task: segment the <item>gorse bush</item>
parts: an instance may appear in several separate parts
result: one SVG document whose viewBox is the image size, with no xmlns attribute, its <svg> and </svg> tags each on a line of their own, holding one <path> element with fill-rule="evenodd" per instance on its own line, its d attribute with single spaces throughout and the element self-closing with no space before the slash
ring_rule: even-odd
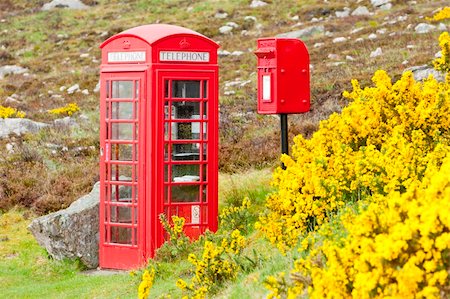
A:
<svg viewBox="0 0 450 299">
<path fill-rule="evenodd" d="M 213 291 L 225 281 L 236 278 L 240 265 L 239 258 L 246 244 L 246 239 L 241 235 L 239 230 L 234 230 L 231 234 L 230 238 L 223 238 L 221 244 L 217 245 L 210 241 L 206 240 L 204 244 L 203 252 L 200 259 L 194 254 L 190 254 L 188 258 L 189 262 L 195 266 L 195 275 L 188 284 L 184 279 L 179 279 L 176 284 L 183 292 L 183 299 L 195 298 L 197 299 L 206 298 L 207 293 Z"/>
<path fill-rule="evenodd" d="M 353 90 L 343 95 L 354 101 L 339 114 L 335 114 L 321 123 L 320 128 L 309 141 L 300 136 L 296 137 L 292 157 L 282 156 L 286 170 L 277 169 L 274 184 L 279 190 L 268 198 L 266 213 L 260 217 L 259 229 L 284 252 L 296 248 L 306 256 L 297 260 L 289 278 L 282 274 L 267 278 L 266 285 L 272 292 L 270 298 L 296 298 L 302 296 L 313 298 L 385 298 L 436 298 L 449 296 L 450 240 L 450 77 L 448 73 L 445 82 L 438 82 L 432 76 L 423 82 L 415 82 L 411 72 L 407 72 L 394 84 L 384 71 L 377 71 L 373 77 L 374 87 L 361 88 L 356 80 L 352 80 Z M 448 32 L 439 37 L 443 55 L 438 64 L 441 70 L 448 70 L 450 60 L 444 47 L 448 47 Z"/>
<path fill-rule="evenodd" d="M 69 103 L 69 104 L 63 107 L 52 109 L 48 111 L 50 114 L 58 116 L 72 116 L 72 115 L 80 110 L 79 106 L 75 103 Z"/>
<path fill-rule="evenodd" d="M 25 117 L 25 113 L 22 111 L 18 111 L 17 109 L 10 107 L 5 107 L 1 105 L 0 106 L 0 118 L 6 119 L 7 118 L 23 118 Z"/>
<path fill-rule="evenodd" d="M 440 10 L 434 15 L 433 16 L 430 20 L 439 21 L 450 18 L 450 7 L 445 7 Z"/>
<path fill-rule="evenodd" d="M 183 230 L 185 222 L 185 220 L 183 217 L 179 217 L 175 215 L 171 217 L 172 223 L 169 222 L 165 214 L 160 214 L 159 217 L 161 223 L 164 229 L 168 236 L 168 241 L 163 244 L 156 252 L 156 258 L 160 260 L 166 261 L 170 261 L 176 259 L 181 259 L 186 257 L 192 249 L 192 245 L 191 242 Z"/>
<path fill-rule="evenodd" d="M 267 213 L 261 216 L 258 226 L 272 242 L 278 246 L 281 250 L 285 250 L 297 244 L 298 238 L 308 229 L 313 230 L 315 225 L 323 223 L 327 219 L 328 215 L 349 202 L 361 200 L 372 194 L 380 194 L 385 195 L 392 191 L 404 192 L 413 182 L 422 180 L 428 164 L 432 162 L 439 163 L 446 154 L 449 142 L 450 114 L 449 90 L 450 79 L 442 84 L 431 77 L 423 82 L 415 82 L 411 72 L 404 73 L 400 80 L 392 84 L 389 76 L 383 71 L 377 71 L 372 79 L 375 86 L 361 89 L 357 80 L 352 80 L 353 92 L 344 92 L 344 96 L 354 101 L 349 106 L 343 109 L 341 114 L 334 114 L 327 120 L 321 122 L 320 128 L 309 141 L 300 136 L 295 137 L 291 156 L 284 155 L 281 159 L 286 166 L 286 170 L 278 169 L 274 175 L 274 184 L 279 190 L 267 198 Z"/>
</svg>

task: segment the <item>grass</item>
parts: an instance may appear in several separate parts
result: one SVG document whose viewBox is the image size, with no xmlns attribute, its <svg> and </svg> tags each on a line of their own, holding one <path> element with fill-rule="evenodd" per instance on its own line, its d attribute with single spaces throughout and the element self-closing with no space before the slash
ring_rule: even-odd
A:
<svg viewBox="0 0 450 299">
<path fill-rule="evenodd" d="M 83 269 L 77 261 L 58 261 L 50 259 L 44 249 L 39 246 L 34 238 L 26 228 L 35 215 L 26 210 L 14 209 L 0 216 L 0 285 L 2 285 L 2 296 L 8 298 L 136 298 L 140 270 L 131 275 L 126 271 L 110 275 L 93 274 L 89 275 Z M 222 207 L 240 203 L 243 197 L 249 197 L 253 204 L 252 215 L 256 215 L 263 205 L 263 201 L 267 193 L 271 191 L 269 184 L 271 178 L 270 169 L 254 170 L 236 174 L 220 174 L 220 202 Z M 255 250 L 260 253 L 265 264 L 251 273 L 246 273 L 239 276 L 237 280 L 237 290 L 230 285 L 224 286 L 223 293 L 217 295 L 222 298 L 252 298 L 252 292 L 247 289 L 246 284 L 252 281 L 253 290 L 264 295 L 265 291 L 261 283 L 264 278 L 273 271 L 282 269 L 286 263 L 286 259 L 273 250 L 268 242 L 262 239 L 254 232 L 250 237 L 251 242 L 248 251 Z M 186 260 L 177 260 L 173 262 L 158 262 L 156 280 L 152 289 L 151 298 L 170 293 L 175 299 L 182 295 L 175 285 L 178 278 L 190 276 L 191 266 Z M 240 289 L 245 290 L 242 297 L 236 292 Z"/>
<path fill-rule="evenodd" d="M 28 219 L 27 212 L 16 210 L 12 210 L 0 216 L 0 285 L 2 285 L 2 298 L 9 298 L 133 298 L 136 291 L 138 280 L 127 272 L 110 275 L 88 275 L 84 273 L 76 261 L 57 261 L 49 259 L 44 249 L 40 247 L 26 228 L 32 219 Z"/>
</svg>

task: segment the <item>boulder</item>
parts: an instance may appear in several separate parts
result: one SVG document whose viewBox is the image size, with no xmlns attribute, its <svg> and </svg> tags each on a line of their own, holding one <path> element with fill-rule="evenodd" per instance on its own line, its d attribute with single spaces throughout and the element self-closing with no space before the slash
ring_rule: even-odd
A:
<svg viewBox="0 0 450 299">
<path fill-rule="evenodd" d="M 428 75 L 433 75 L 434 78 L 442 83 L 445 79 L 445 74 L 442 73 L 438 71 L 433 68 L 426 65 L 422 65 L 420 66 L 414 66 L 406 69 L 405 71 L 412 71 L 413 73 L 414 79 L 417 81 L 422 81 L 428 78 L 430 76 Z"/>
<path fill-rule="evenodd" d="M 436 26 L 424 23 L 420 23 L 414 28 L 416 33 L 422 34 L 424 33 L 428 33 L 433 30 L 436 29 Z"/>
<path fill-rule="evenodd" d="M 303 29 L 285 33 L 279 34 L 278 33 L 277 37 L 298 38 L 304 39 L 315 35 L 324 34 L 326 28 L 322 25 L 318 25 L 320 26 L 315 26 L 307 27 Z"/>
<path fill-rule="evenodd" d="M 24 68 L 20 66 L 14 65 L 5 65 L 0 67 L 0 79 L 3 79 L 6 75 L 17 74 L 22 74 L 27 72 L 29 70 L 26 68 Z"/>
<path fill-rule="evenodd" d="M 363 6 L 360 6 L 354 10 L 351 14 L 353 16 L 369 16 L 370 14 L 369 9 L 368 11 L 367 7 Z"/>
<path fill-rule="evenodd" d="M 79 0 L 54 0 L 50 2 L 43 5 L 42 10 L 45 11 L 50 10 L 56 8 L 60 8 L 79 9 L 86 9 L 90 7 L 86 5 Z"/>
<path fill-rule="evenodd" d="M 80 198 L 74 202 L 66 209 L 40 217 L 32 221 L 28 228 L 41 246 L 45 248 L 50 256 L 57 260 L 68 259 L 78 259 L 88 268 L 96 268 L 98 264 L 99 220 L 99 182 L 97 182 L 90 193 Z"/>
<path fill-rule="evenodd" d="M 48 124 L 33 121 L 29 119 L 19 118 L 11 118 L 1 119 L 0 117 L 0 139 L 7 137 L 11 134 L 15 134 L 19 135 L 27 133 L 37 133 L 41 129 L 48 126 Z"/>
</svg>

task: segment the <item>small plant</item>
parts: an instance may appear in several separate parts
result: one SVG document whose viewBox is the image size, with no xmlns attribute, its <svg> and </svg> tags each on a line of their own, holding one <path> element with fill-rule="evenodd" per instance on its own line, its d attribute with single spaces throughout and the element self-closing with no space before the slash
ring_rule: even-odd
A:
<svg viewBox="0 0 450 299">
<path fill-rule="evenodd" d="M 220 220 L 220 229 L 223 231 L 231 231 L 237 229 L 243 232 L 243 233 L 247 233 L 249 229 L 250 225 L 251 215 L 249 211 L 250 205 L 251 205 L 250 201 L 247 197 L 242 200 L 242 204 L 239 206 L 232 206 L 224 208 L 219 216 Z"/>
<path fill-rule="evenodd" d="M 75 103 L 69 103 L 69 104 L 63 107 L 52 109 L 48 111 L 50 114 L 58 116 L 72 116 L 72 115 L 80 110 L 79 106 Z"/>
<path fill-rule="evenodd" d="M 450 7 L 444 7 L 430 18 L 428 18 L 429 20 L 438 21 L 445 20 L 450 18 Z"/>
<path fill-rule="evenodd" d="M 189 262 L 195 266 L 195 275 L 189 284 L 181 278 L 175 283 L 184 293 L 183 298 L 206 298 L 206 294 L 213 291 L 225 281 L 235 279 L 240 268 L 239 258 L 246 245 L 246 239 L 241 235 L 239 230 L 236 230 L 231 233 L 231 239 L 223 238 L 220 246 L 210 241 L 205 241 L 203 252 L 201 259 L 191 253 L 188 258 Z"/>
<path fill-rule="evenodd" d="M 172 221 L 172 224 L 170 224 L 165 214 L 160 214 L 159 217 L 161 223 L 169 238 L 169 241 L 164 243 L 157 251 L 157 258 L 163 260 L 173 260 L 176 258 L 180 259 L 186 257 L 191 250 L 192 244 L 189 239 L 183 231 L 185 220 L 183 217 L 173 216 L 171 217 Z"/>
<path fill-rule="evenodd" d="M 155 276 L 155 271 L 152 267 L 150 271 L 146 269 L 143 273 L 142 276 L 142 280 L 139 286 L 138 291 L 138 298 L 140 299 L 144 299 L 148 298 L 151 288 L 152 288 Z"/>
<path fill-rule="evenodd" d="M 446 73 L 450 72 L 450 36 L 448 32 L 444 32 L 440 35 L 439 40 L 439 45 L 441 49 L 442 56 L 441 57 L 434 60 L 433 63 L 435 69 Z M 449 11 L 450 13 L 450 9 L 449 7 Z"/>
<path fill-rule="evenodd" d="M 24 118 L 26 114 L 22 111 L 18 111 L 17 109 L 10 107 L 5 107 L 1 105 L 0 106 L 0 118 L 6 119 L 7 118 Z"/>
</svg>

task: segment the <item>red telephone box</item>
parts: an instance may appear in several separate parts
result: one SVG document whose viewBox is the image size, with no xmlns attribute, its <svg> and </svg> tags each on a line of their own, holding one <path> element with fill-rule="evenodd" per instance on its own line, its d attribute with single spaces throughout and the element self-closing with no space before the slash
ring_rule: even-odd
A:
<svg viewBox="0 0 450 299">
<path fill-rule="evenodd" d="M 163 212 L 169 220 L 173 214 L 186 218 L 185 233 L 192 238 L 196 238 L 206 230 L 217 231 L 218 189 L 218 85 L 217 44 L 210 39 L 192 30 L 172 25 L 153 24 L 132 28 L 109 38 L 100 46 L 102 50 L 100 106 L 100 144 L 101 148 L 100 167 L 100 222 L 99 263 L 101 268 L 129 269 L 143 265 L 163 243 L 166 237 L 158 217 Z"/>
</svg>

